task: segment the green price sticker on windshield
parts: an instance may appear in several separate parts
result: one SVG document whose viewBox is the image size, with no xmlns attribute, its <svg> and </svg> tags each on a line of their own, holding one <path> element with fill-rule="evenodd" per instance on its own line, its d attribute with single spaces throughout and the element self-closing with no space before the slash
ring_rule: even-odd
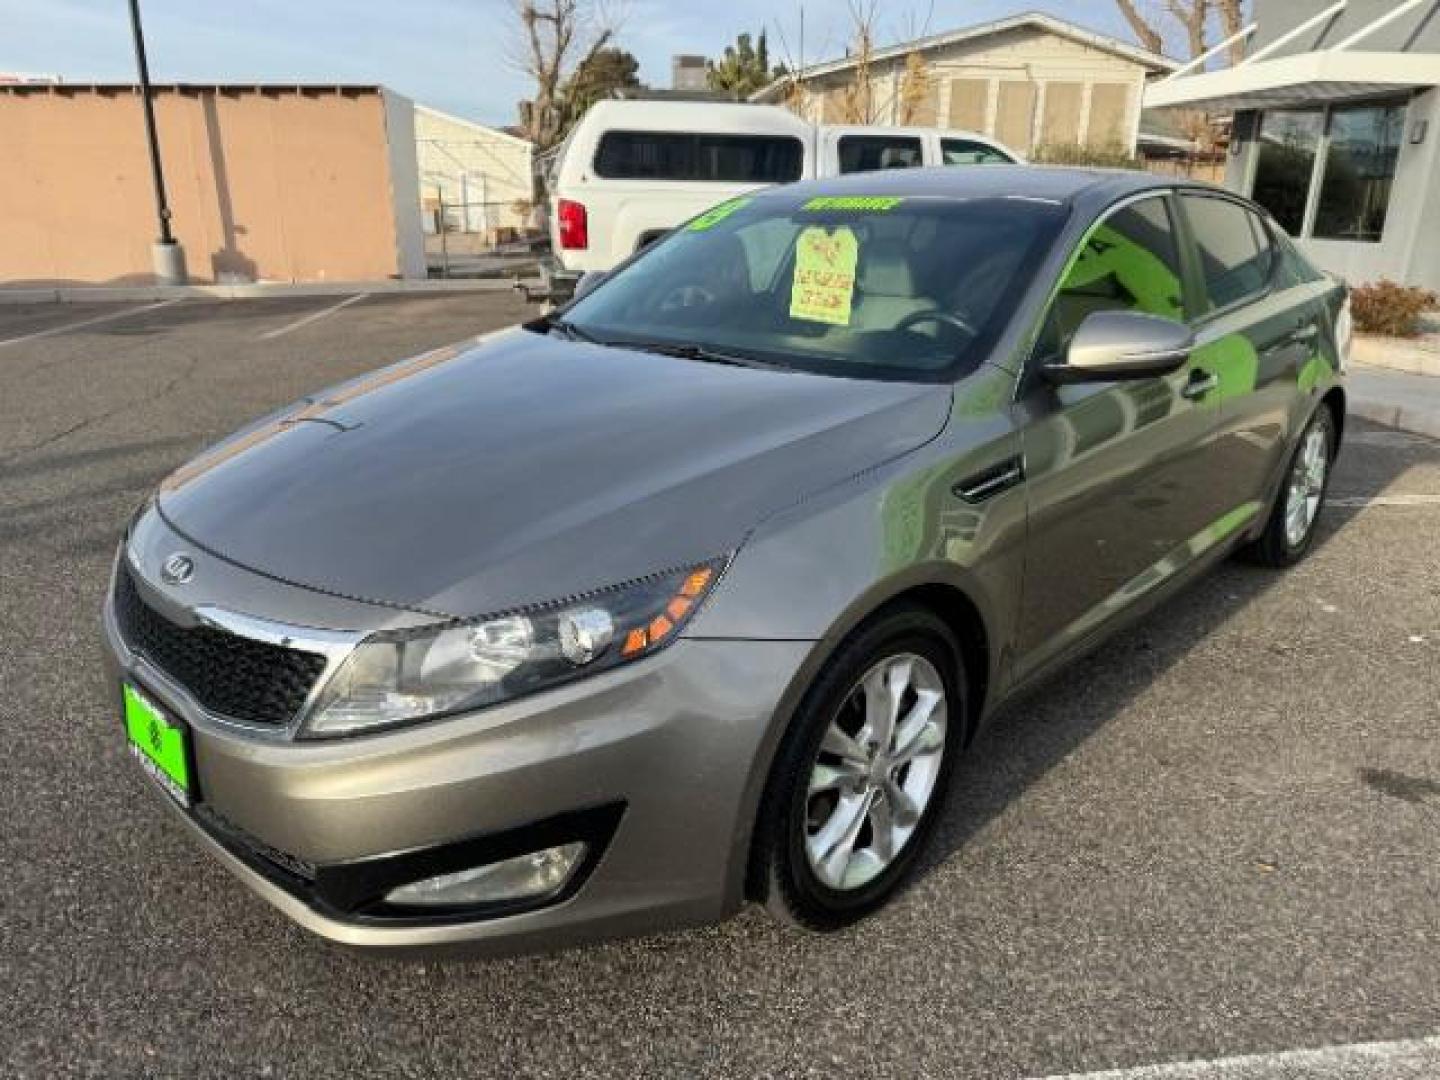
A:
<svg viewBox="0 0 1440 1080">
<path fill-rule="evenodd" d="M 747 197 L 738 197 L 719 204 L 693 220 L 687 227 L 687 231 L 704 231 L 713 227 L 741 209 L 752 200 Z"/>
<path fill-rule="evenodd" d="M 844 326 L 850 323 L 859 249 L 857 237 L 848 227 L 842 226 L 829 233 L 821 226 L 811 226 L 801 232 L 796 242 L 796 254 L 789 315 L 792 319 Z"/>
<path fill-rule="evenodd" d="M 903 202 L 902 197 L 859 196 L 822 196 L 810 199 L 800 207 L 804 211 L 841 211 L 864 212 L 888 212 Z"/>
</svg>

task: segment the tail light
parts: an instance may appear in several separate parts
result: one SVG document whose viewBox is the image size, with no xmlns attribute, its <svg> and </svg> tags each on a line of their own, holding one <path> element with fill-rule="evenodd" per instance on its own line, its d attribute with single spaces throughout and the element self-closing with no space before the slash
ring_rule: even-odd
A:
<svg viewBox="0 0 1440 1080">
<path fill-rule="evenodd" d="M 586 209 L 583 204 L 566 199 L 558 199 L 557 214 L 559 225 L 559 241 L 562 249 L 571 250 L 583 250 L 588 248 L 588 218 Z"/>
</svg>

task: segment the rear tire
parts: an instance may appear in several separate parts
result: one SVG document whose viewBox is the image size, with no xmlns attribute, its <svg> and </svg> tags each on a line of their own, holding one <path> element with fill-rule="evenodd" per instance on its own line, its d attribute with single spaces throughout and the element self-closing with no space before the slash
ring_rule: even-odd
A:
<svg viewBox="0 0 1440 1080">
<path fill-rule="evenodd" d="M 768 911 L 781 921 L 820 931 L 837 930 L 879 908 L 891 897 L 915 862 L 947 793 L 955 762 L 966 739 L 966 683 L 959 645 L 949 627 L 926 609 L 907 605 L 885 613 L 853 635 L 827 663 L 807 693 L 776 756 L 757 821 L 754 872 Z"/>
<path fill-rule="evenodd" d="M 1335 419 L 1329 407 L 1321 405 L 1302 434 L 1287 466 L 1285 476 L 1263 533 L 1242 552 L 1252 562 L 1274 568 L 1286 568 L 1300 561 L 1310 550 L 1327 493 L 1336 435 Z"/>
</svg>

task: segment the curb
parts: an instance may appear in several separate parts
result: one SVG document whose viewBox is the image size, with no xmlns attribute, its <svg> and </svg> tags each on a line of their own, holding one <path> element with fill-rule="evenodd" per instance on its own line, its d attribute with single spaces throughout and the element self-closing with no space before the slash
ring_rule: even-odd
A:
<svg viewBox="0 0 1440 1080">
<path fill-rule="evenodd" d="M 1352 344 L 1351 361 L 1357 365 L 1376 369 L 1431 376 L 1440 376 L 1440 349 L 1433 347 L 1427 339 L 1400 339 L 1357 333 Z"/>
<path fill-rule="evenodd" d="M 1347 411 L 1350 415 L 1419 435 L 1440 439 L 1440 415 L 1432 411 L 1388 405 L 1357 399 L 1352 396 L 1348 404 Z"/>
<path fill-rule="evenodd" d="M 0 305 L 66 302 L 138 302 L 196 298 L 238 300 L 275 297 L 336 296 L 364 293 L 377 294 L 473 292 L 504 292 L 514 290 L 517 284 L 539 285 L 535 279 L 490 278 L 486 279 L 440 279 L 305 283 L 264 283 L 229 285 L 149 286 L 88 286 L 45 288 L 0 288 Z"/>
</svg>

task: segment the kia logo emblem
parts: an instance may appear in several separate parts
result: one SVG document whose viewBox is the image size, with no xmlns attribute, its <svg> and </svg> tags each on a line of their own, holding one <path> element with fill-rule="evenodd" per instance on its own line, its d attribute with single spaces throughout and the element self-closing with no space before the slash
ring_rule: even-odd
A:
<svg viewBox="0 0 1440 1080">
<path fill-rule="evenodd" d="M 193 578 L 195 571 L 195 564 L 191 557 L 182 553 L 176 553 L 169 556 L 165 561 L 162 567 L 161 576 L 166 583 L 174 585 L 182 585 L 187 583 Z"/>
</svg>

